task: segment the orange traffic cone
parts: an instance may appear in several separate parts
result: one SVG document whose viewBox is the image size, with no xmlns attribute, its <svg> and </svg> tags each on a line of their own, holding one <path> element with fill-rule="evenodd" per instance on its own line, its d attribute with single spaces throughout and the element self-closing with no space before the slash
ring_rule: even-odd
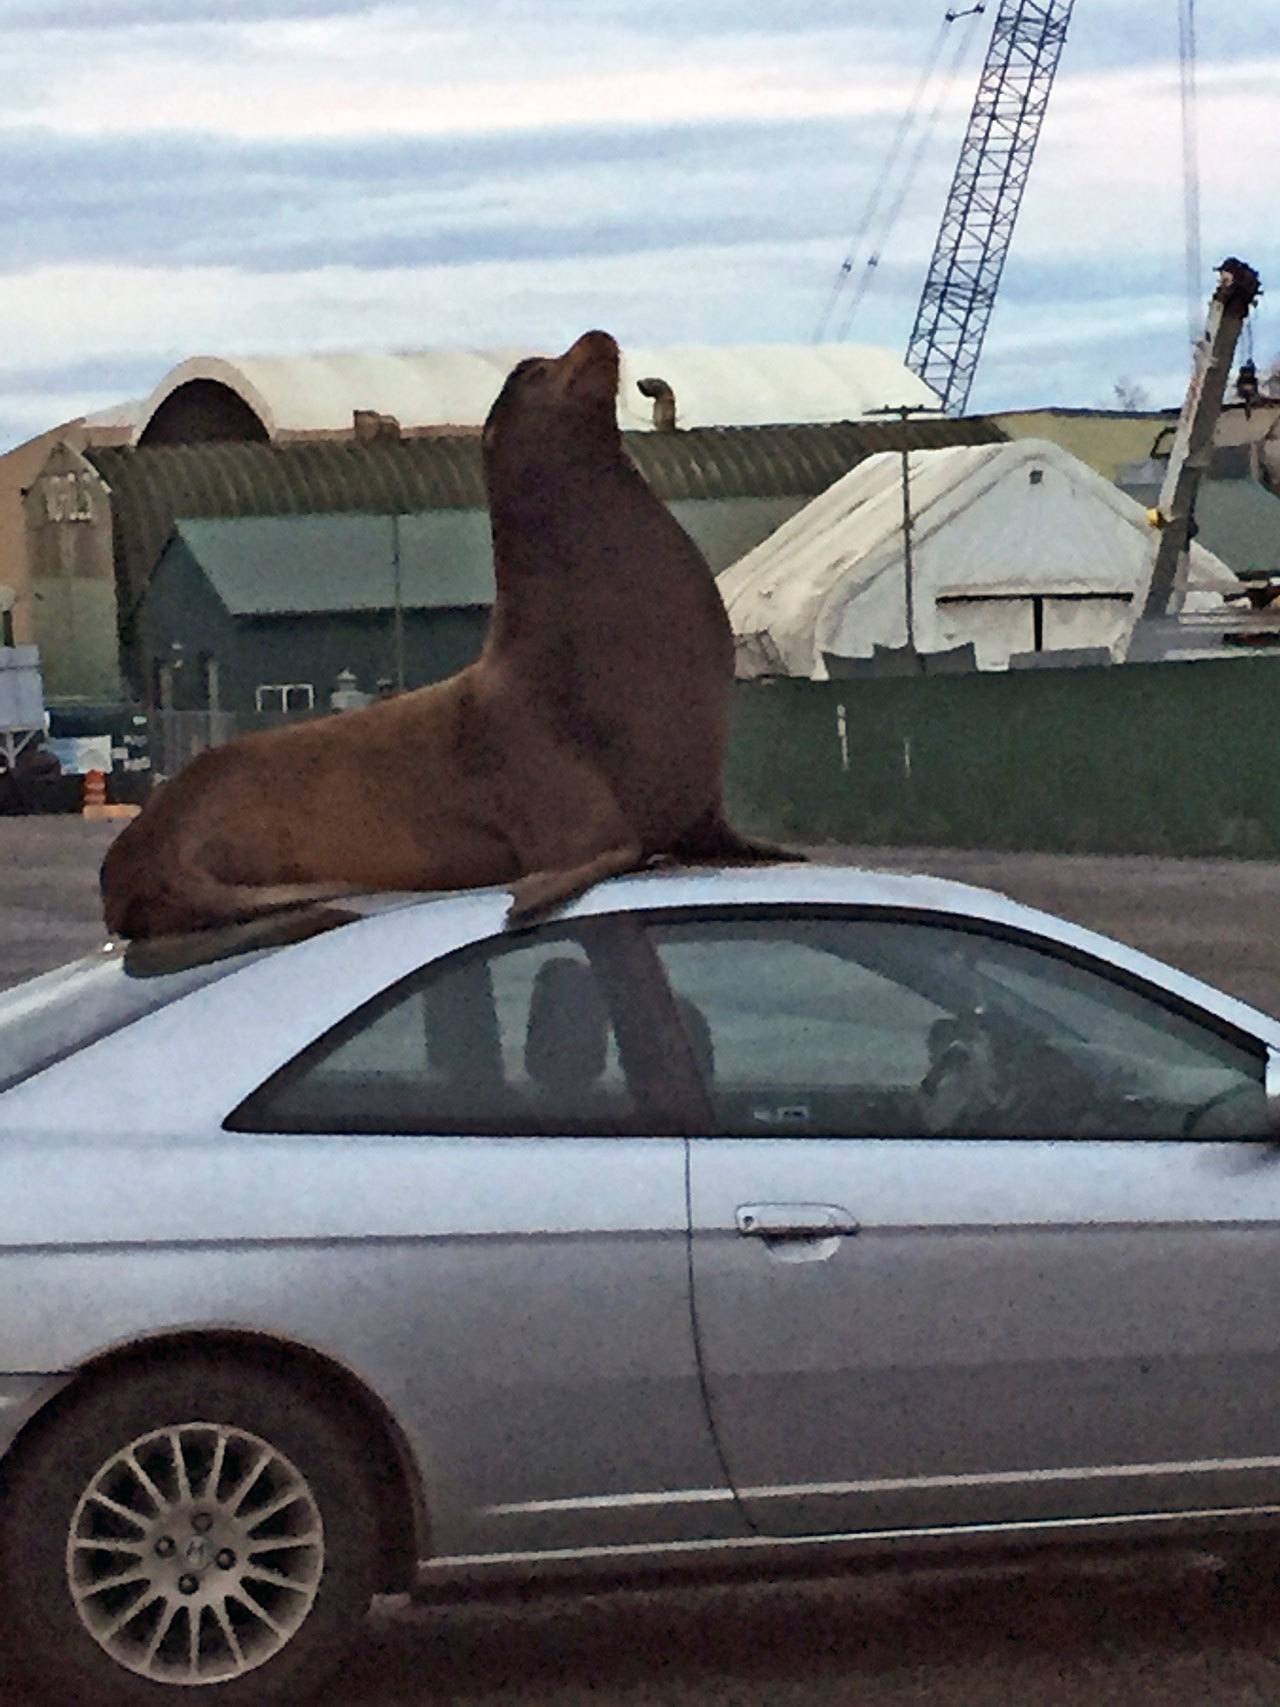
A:
<svg viewBox="0 0 1280 1707">
<path fill-rule="evenodd" d="M 89 820 L 112 820 L 133 818 L 141 811 L 137 804 L 106 803 L 106 775 L 100 770 L 91 770 L 85 774 L 83 787 L 82 818 Z"/>
<path fill-rule="evenodd" d="M 106 788 L 106 774 L 99 770 L 90 770 L 84 775 L 82 809 L 82 816 L 87 819 L 101 819 L 107 817 Z"/>
</svg>

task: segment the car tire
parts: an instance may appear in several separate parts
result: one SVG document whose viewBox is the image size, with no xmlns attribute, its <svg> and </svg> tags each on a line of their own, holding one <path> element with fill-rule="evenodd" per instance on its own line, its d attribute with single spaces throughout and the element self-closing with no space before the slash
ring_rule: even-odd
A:
<svg viewBox="0 0 1280 1707">
<path fill-rule="evenodd" d="M 87 1381 L 21 1444 L 7 1476 L 0 1522 L 0 1587 L 16 1663 L 42 1700 L 107 1707 L 268 1707 L 309 1701 L 341 1659 L 360 1627 L 377 1585 L 379 1538 L 375 1500 L 363 1469 L 360 1433 L 348 1424 L 341 1409 L 296 1380 L 251 1363 L 206 1356 L 138 1365 Z"/>
</svg>

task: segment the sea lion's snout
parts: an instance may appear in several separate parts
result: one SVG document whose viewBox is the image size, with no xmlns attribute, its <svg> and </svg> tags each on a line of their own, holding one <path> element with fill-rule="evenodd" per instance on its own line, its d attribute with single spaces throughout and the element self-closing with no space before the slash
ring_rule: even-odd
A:
<svg viewBox="0 0 1280 1707">
<path fill-rule="evenodd" d="M 557 362 L 565 394 L 595 402 L 613 402 L 618 391 L 620 357 L 618 345 L 611 335 L 601 330 L 592 330 L 583 334 Z"/>
</svg>

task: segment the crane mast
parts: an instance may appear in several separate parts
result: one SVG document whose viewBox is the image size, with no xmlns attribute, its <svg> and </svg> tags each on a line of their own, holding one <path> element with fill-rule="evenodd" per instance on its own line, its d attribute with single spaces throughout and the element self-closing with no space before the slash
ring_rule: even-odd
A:
<svg viewBox="0 0 1280 1707">
<path fill-rule="evenodd" d="M 1233 255 L 1220 264 L 1217 287 L 1211 299 L 1205 333 L 1196 346 L 1192 373 L 1156 509 L 1149 516 L 1159 531 L 1159 541 L 1146 578 L 1135 599 L 1137 617 L 1126 653 L 1127 661 L 1144 661 L 1167 655 L 1170 635 L 1167 619 L 1177 617 L 1186 595 L 1186 561 L 1192 535 L 1196 497 L 1211 455 L 1215 430 L 1224 401 L 1238 340 L 1261 289 L 1258 273 L 1248 264 Z M 1182 624 L 1191 633 L 1195 624 Z"/>
<path fill-rule="evenodd" d="M 936 392 L 947 414 L 964 413 L 1074 6 L 1074 0 L 1000 0 L 993 33 L 907 349 L 906 364 Z"/>
</svg>

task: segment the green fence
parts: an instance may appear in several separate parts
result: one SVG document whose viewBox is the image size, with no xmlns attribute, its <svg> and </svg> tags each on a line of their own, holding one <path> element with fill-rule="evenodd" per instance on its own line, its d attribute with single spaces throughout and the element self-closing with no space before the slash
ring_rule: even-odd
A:
<svg viewBox="0 0 1280 1707">
<path fill-rule="evenodd" d="M 794 840 L 1105 852 L 1266 856 L 1280 853 L 1280 658 L 1249 657 L 1223 661 L 833 682 L 782 680 L 738 684 L 728 772 L 728 798 L 735 821 L 754 832 Z"/>
</svg>

